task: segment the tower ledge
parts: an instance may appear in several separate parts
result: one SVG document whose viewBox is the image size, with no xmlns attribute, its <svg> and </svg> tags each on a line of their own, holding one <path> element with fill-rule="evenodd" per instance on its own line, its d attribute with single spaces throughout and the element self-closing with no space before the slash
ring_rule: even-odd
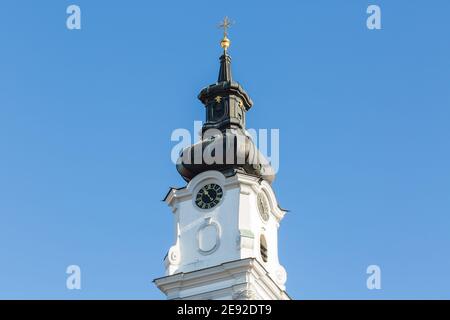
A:
<svg viewBox="0 0 450 320">
<path fill-rule="evenodd" d="M 159 289 L 166 294 L 168 299 L 173 300 L 181 299 L 188 300 L 232 300 L 291 300 L 288 294 L 274 282 L 262 264 L 254 258 L 249 258 L 228 262 L 215 266 L 184 273 L 178 273 L 173 275 L 155 279 L 154 282 Z"/>
</svg>

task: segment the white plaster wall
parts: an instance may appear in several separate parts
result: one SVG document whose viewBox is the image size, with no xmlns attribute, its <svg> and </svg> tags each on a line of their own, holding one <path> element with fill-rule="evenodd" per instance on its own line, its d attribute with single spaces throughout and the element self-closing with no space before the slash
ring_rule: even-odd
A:
<svg viewBox="0 0 450 320">
<path fill-rule="evenodd" d="M 197 176 L 183 189 L 173 191 L 173 197 L 168 201 L 174 212 L 175 224 L 175 243 L 169 252 L 166 264 L 166 276 L 181 272 L 188 272 L 221 264 L 227 262 L 247 258 L 257 258 L 275 281 L 283 288 L 286 276 L 284 269 L 278 261 L 278 231 L 279 221 L 284 214 L 279 208 L 274 194 L 269 184 L 262 182 L 257 178 L 239 174 L 232 177 L 226 178 L 219 171 L 207 171 Z M 200 188 L 209 183 L 215 183 L 220 185 L 224 191 L 224 195 L 220 203 L 214 208 L 207 210 L 202 210 L 195 205 L 193 199 Z M 207 254 L 201 253 L 198 246 L 198 236 L 199 228 L 206 223 L 219 225 L 220 232 L 218 247 L 214 252 Z M 257 192 L 266 192 L 271 212 L 269 220 L 265 222 L 261 219 L 257 205 Z M 264 262 L 261 257 L 260 250 L 260 237 L 262 233 L 266 238 L 268 253 L 268 261 Z M 178 259 L 172 259 L 171 251 L 176 251 Z"/>
</svg>

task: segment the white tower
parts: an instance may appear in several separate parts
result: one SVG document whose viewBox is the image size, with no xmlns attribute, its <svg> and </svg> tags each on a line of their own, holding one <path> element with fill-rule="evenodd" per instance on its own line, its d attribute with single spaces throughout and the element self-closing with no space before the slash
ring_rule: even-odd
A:
<svg viewBox="0 0 450 320">
<path fill-rule="evenodd" d="M 225 53 L 220 57 L 221 64 L 218 81 L 202 90 L 199 97 L 206 107 L 206 122 L 203 127 L 203 136 L 200 142 L 184 150 L 177 165 L 177 169 L 188 183 L 185 187 L 178 189 L 171 188 L 164 200 L 172 210 L 175 222 L 174 233 L 174 244 L 169 250 L 164 260 L 166 270 L 165 276 L 154 280 L 159 289 L 166 294 L 168 299 L 290 299 L 285 291 L 286 273 L 278 258 L 278 229 L 285 212 L 278 204 L 271 185 L 275 175 L 269 163 L 258 151 L 245 130 L 245 114 L 251 107 L 253 103 L 241 86 L 232 80 L 230 63 L 231 59 L 227 52 L 230 42 L 227 37 L 226 29 L 229 25 L 226 19 L 223 24 L 225 33 L 221 44 Z M 204 160 L 206 154 L 213 158 L 213 162 Z M 201 155 L 201 159 L 196 158 L 197 153 Z"/>
</svg>

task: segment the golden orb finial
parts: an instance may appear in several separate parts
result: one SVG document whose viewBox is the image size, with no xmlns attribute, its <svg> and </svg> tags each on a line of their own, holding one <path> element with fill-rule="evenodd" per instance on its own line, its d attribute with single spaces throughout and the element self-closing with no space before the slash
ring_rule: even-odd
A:
<svg viewBox="0 0 450 320">
<path fill-rule="evenodd" d="M 223 21 L 219 24 L 219 28 L 223 28 L 224 32 L 223 37 L 220 43 L 221 47 L 226 51 L 229 47 L 231 43 L 227 36 L 228 34 L 228 30 L 234 22 L 230 21 L 228 17 L 226 16 Z"/>
<path fill-rule="evenodd" d="M 231 42 L 230 41 L 226 36 L 224 36 L 220 43 L 221 47 L 226 51 L 230 45 Z"/>
</svg>

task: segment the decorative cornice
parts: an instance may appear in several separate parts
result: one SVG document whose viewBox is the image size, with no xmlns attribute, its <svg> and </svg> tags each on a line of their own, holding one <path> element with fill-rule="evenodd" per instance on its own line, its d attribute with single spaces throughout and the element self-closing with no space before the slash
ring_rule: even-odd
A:
<svg viewBox="0 0 450 320">
<path fill-rule="evenodd" d="M 187 297 L 181 296 L 177 296 L 176 292 L 183 290 L 204 286 L 212 283 L 216 283 L 230 278 L 235 279 L 238 273 L 247 273 L 253 276 L 257 281 L 253 284 L 257 286 L 273 299 L 290 299 L 286 292 L 275 282 L 261 263 L 254 258 L 248 258 L 224 263 L 219 265 L 185 273 L 180 273 L 169 276 L 158 278 L 153 281 L 160 290 L 173 299 L 179 298 L 186 299 Z"/>
</svg>

